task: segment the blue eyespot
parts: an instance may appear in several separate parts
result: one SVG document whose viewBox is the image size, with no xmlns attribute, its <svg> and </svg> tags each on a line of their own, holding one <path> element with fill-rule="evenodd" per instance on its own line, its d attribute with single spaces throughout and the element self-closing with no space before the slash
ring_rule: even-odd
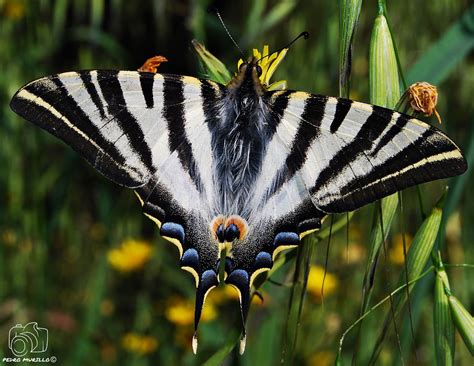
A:
<svg viewBox="0 0 474 366">
<path fill-rule="evenodd" d="M 225 231 L 225 239 L 227 242 L 231 242 L 235 239 L 236 239 L 240 237 L 240 232 L 238 228 L 235 224 L 232 224 L 228 226 Z"/>
<path fill-rule="evenodd" d="M 261 251 L 263 252 L 258 253 L 255 260 L 255 269 L 266 268 L 271 268 L 272 266 L 272 259 L 271 255 L 267 252 Z"/>
<path fill-rule="evenodd" d="M 199 256 L 197 250 L 193 248 L 190 248 L 185 251 L 182 256 L 181 261 L 181 266 L 187 266 L 196 269 L 199 267 Z"/>
<path fill-rule="evenodd" d="M 281 245 L 286 245 L 284 246 L 291 245 L 297 245 L 300 243 L 300 239 L 298 234 L 294 232 L 279 232 L 275 237 L 274 242 L 274 246 L 275 248 Z"/>
<path fill-rule="evenodd" d="M 179 240 L 182 243 L 184 243 L 185 235 L 184 229 L 182 225 L 176 223 L 170 222 L 166 222 L 168 223 L 164 223 L 161 227 L 161 231 L 160 232 L 162 236 L 165 236 Z"/>
<path fill-rule="evenodd" d="M 205 271 L 201 274 L 200 286 L 204 288 L 209 288 L 218 284 L 218 280 L 217 275 L 215 271 L 210 269 Z"/>
<path fill-rule="evenodd" d="M 248 272 L 242 269 L 236 269 L 230 273 L 226 280 L 226 283 L 232 284 L 239 288 L 240 289 L 247 287 L 249 283 L 249 277 Z"/>
<path fill-rule="evenodd" d="M 223 224 L 220 224 L 217 229 L 216 234 L 217 237 L 219 242 L 222 243 L 225 241 L 225 236 Z"/>
</svg>

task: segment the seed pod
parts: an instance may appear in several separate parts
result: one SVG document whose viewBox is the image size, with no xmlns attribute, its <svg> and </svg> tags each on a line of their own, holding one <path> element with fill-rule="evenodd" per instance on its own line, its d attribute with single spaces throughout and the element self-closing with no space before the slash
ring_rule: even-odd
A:
<svg viewBox="0 0 474 366">
<path fill-rule="evenodd" d="M 376 18 L 372 34 L 370 46 L 369 74 L 370 100 L 374 104 L 391 108 L 395 107 L 400 97 L 400 92 L 398 68 L 394 46 L 387 20 L 383 14 L 379 14 Z"/>
<path fill-rule="evenodd" d="M 232 78 L 232 75 L 221 61 L 205 48 L 202 44 L 193 39 L 192 44 L 200 59 L 210 79 L 223 84 L 227 84 Z"/>
<path fill-rule="evenodd" d="M 437 366 L 454 365 L 455 343 L 455 331 L 448 298 L 444 289 L 449 289 L 449 283 L 447 275 L 443 267 L 442 268 L 437 269 L 435 281 L 433 314 L 434 328 L 434 337 Z"/>
<path fill-rule="evenodd" d="M 472 355 L 474 356 L 474 320 L 472 316 L 465 308 L 457 298 L 451 294 L 449 294 L 448 297 L 451 310 L 454 322 L 456 327 L 463 339 L 465 344 Z"/>
</svg>

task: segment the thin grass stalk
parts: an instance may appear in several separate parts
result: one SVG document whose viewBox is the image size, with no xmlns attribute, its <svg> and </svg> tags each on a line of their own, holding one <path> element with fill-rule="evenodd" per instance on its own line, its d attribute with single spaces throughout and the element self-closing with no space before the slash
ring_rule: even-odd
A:
<svg viewBox="0 0 474 366">
<path fill-rule="evenodd" d="M 293 277 L 293 283 L 289 300 L 284 336 L 282 344 L 282 365 L 293 365 L 296 348 L 297 335 L 299 327 L 301 314 L 306 288 L 309 271 L 311 251 L 313 246 L 309 243 L 310 237 L 307 237 L 300 245 L 297 249 L 297 255 L 295 265 L 295 269 Z"/>
<path fill-rule="evenodd" d="M 360 325 L 360 323 L 374 311 L 387 302 L 390 298 L 395 296 L 401 293 L 406 287 L 416 283 L 422 279 L 434 270 L 434 266 L 430 266 L 420 275 L 409 282 L 397 288 L 384 298 L 374 305 L 368 309 L 368 311 L 361 316 L 344 331 L 340 339 L 339 344 L 338 353 L 336 357 L 335 364 L 337 366 L 341 366 L 342 353 L 342 349 L 345 338 L 355 327 Z"/>
<path fill-rule="evenodd" d="M 376 105 L 394 108 L 401 96 L 400 91 L 398 67 L 392 38 L 388 27 L 388 23 L 384 14 L 384 2 L 379 2 L 379 13 L 375 21 L 373 29 L 370 47 L 369 74 L 369 81 L 370 97 L 371 103 Z M 375 219 L 372 231 L 372 236 L 369 257 L 363 283 L 361 308 L 360 312 L 360 316 L 365 313 L 369 305 L 373 289 L 373 284 L 377 265 L 381 248 L 386 246 L 384 244 L 389 232 L 398 206 L 398 195 L 394 194 L 381 200 L 380 207 L 374 214 Z M 352 363 L 356 365 L 358 356 L 358 348 L 357 346 L 353 355 Z M 359 333 L 357 339 L 357 344 L 366 343 L 361 338 Z"/>
<path fill-rule="evenodd" d="M 418 277 L 425 267 L 433 249 L 441 222 L 442 210 L 446 196 L 446 192 L 438 202 L 436 206 L 432 209 L 431 213 L 426 220 L 422 223 L 415 236 L 408 252 L 407 263 L 406 267 L 409 274 L 402 273 L 398 284 L 405 283 L 407 276 L 410 282 L 412 278 Z M 375 344 L 369 364 L 375 365 L 383 344 L 392 316 L 387 314 L 384 324 L 383 329 Z M 393 303 L 396 314 L 406 300 L 406 296 L 396 296 Z M 409 287 L 410 291 L 414 285 L 410 285 Z"/>
</svg>

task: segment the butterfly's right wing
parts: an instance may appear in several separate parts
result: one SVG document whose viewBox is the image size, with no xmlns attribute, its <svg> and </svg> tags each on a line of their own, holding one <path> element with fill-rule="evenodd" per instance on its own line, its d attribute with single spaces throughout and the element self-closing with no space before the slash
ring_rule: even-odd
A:
<svg viewBox="0 0 474 366">
<path fill-rule="evenodd" d="M 128 71 L 114 71 L 99 70 L 93 71 L 71 72 L 48 76 L 29 83 L 18 91 L 11 101 L 11 108 L 20 115 L 66 142 L 100 172 L 114 182 L 135 190 L 143 207 L 144 213 L 158 224 L 162 236 L 177 245 L 180 253 L 181 267 L 193 274 L 196 280 L 197 294 L 196 317 L 198 320 L 205 295 L 210 288 L 217 284 L 218 245 L 210 233 L 209 224 L 212 217 L 215 198 L 212 177 L 211 135 L 207 121 L 217 117 L 207 107 L 209 103 L 217 103 L 225 92 L 225 87 L 209 81 L 173 75 L 165 75 Z"/>
<path fill-rule="evenodd" d="M 281 116 L 281 120 L 275 134 L 279 140 L 279 146 L 288 152 L 282 161 L 274 164 L 279 165 L 263 196 L 265 200 L 283 193 L 282 188 L 291 188 L 293 182 L 304 182 L 304 187 L 317 209 L 327 213 L 337 213 L 351 211 L 383 197 L 417 184 L 462 174 L 468 167 L 460 150 L 453 141 L 438 129 L 412 117 L 389 109 L 344 99 L 298 92 L 288 92 L 288 105 Z M 271 98 L 276 99 L 283 92 L 275 92 Z M 276 153 L 267 151 L 268 156 Z"/>
</svg>

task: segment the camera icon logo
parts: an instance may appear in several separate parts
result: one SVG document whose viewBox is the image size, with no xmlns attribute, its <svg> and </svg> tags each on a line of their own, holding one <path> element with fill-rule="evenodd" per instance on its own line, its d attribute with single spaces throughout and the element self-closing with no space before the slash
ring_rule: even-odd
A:
<svg viewBox="0 0 474 366">
<path fill-rule="evenodd" d="M 41 353 L 46 351 L 48 346 L 48 329 L 39 327 L 37 322 L 30 322 L 23 326 L 20 323 L 12 327 L 9 332 L 8 342 L 8 346 L 12 352 L 16 357 L 20 357 L 24 356 L 28 353 Z"/>
</svg>

